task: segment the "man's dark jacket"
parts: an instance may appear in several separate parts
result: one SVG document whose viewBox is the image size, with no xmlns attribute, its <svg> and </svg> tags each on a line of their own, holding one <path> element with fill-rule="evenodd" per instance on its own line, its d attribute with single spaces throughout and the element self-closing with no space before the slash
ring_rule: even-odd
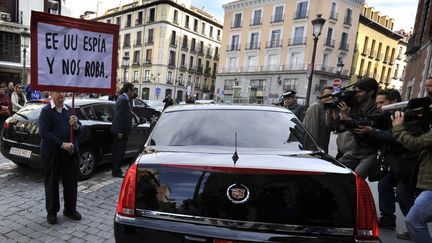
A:
<svg viewBox="0 0 432 243">
<path fill-rule="evenodd" d="M 115 109 L 114 113 L 114 117 L 111 130 L 114 134 L 122 133 L 126 135 L 130 134 L 132 123 L 132 115 L 131 110 L 129 104 L 129 99 L 126 94 L 122 94 L 120 95 L 119 95 L 116 101 Z"/>
</svg>

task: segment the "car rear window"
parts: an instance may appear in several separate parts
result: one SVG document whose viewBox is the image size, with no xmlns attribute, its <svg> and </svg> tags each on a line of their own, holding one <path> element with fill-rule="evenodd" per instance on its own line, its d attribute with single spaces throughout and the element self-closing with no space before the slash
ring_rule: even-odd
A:
<svg viewBox="0 0 432 243">
<path fill-rule="evenodd" d="M 46 103 L 38 102 L 31 102 L 33 103 L 28 103 L 21 109 L 16 113 L 18 113 L 24 116 L 30 120 L 38 120 L 39 116 L 40 113 L 42 108 L 47 105 Z"/>
<path fill-rule="evenodd" d="M 285 112 L 281 112 L 257 110 L 198 110 L 169 112 L 164 114 L 161 118 L 151 137 L 150 146 L 224 146 L 235 147 L 235 135 L 237 132 L 237 147 L 280 149 L 285 149 L 290 151 L 309 150 L 317 150 L 316 144 L 298 120 L 292 115 Z"/>
</svg>

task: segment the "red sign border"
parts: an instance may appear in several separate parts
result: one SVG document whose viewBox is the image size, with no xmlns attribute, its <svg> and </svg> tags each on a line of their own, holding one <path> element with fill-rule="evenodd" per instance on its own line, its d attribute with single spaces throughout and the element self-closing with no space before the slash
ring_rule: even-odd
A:
<svg viewBox="0 0 432 243">
<path fill-rule="evenodd" d="M 117 65 L 118 53 L 119 25 L 110 24 L 89 20 L 78 19 L 59 15 L 54 15 L 42 12 L 32 11 L 31 14 L 31 23 L 30 27 L 31 37 L 31 80 L 30 84 L 32 90 L 47 91 L 61 91 L 70 92 L 93 93 L 115 94 L 116 90 Z M 64 86 L 42 85 L 38 84 L 38 50 L 37 27 L 38 23 L 43 23 L 88 31 L 109 34 L 113 34 L 112 66 L 111 73 L 111 88 L 98 88 L 78 87 Z"/>
</svg>

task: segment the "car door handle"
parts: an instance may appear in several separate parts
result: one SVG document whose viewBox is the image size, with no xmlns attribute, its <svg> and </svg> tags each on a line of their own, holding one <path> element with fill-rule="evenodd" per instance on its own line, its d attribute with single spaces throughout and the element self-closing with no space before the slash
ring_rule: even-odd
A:
<svg viewBox="0 0 432 243">
<path fill-rule="evenodd" d="M 186 235 L 184 236 L 185 240 L 187 240 L 195 242 L 206 242 L 207 240 L 203 238 L 200 238 Z"/>
</svg>

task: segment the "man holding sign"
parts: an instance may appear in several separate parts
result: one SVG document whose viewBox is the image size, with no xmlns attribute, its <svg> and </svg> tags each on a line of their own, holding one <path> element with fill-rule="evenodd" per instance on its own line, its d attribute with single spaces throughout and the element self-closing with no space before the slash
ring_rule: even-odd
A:
<svg viewBox="0 0 432 243">
<path fill-rule="evenodd" d="M 118 25 L 109 24 L 32 11 L 31 16 L 31 90 L 50 91 L 51 101 L 47 106 L 42 109 L 39 120 L 41 143 L 41 163 L 45 173 L 45 189 L 47 217 L 48 223 L 53 224 L 57 223 L 57 213 L 60 209 L 59 200 L 59 177 L 63 177 L 64 201 L 64 215 L 75 220 L 81 220 L 81 215 L 76 211 L 77 191 L 77 183 L 79 155 L 76 138 L 80 129 L 78 120 L 74 113 L 74 94 L 72 98 L 72 108 L 63 104 L 65 97 L 64 92 L 95 93 L 108 93 L 115 94 L 119 28 Z"/>
</svg>

